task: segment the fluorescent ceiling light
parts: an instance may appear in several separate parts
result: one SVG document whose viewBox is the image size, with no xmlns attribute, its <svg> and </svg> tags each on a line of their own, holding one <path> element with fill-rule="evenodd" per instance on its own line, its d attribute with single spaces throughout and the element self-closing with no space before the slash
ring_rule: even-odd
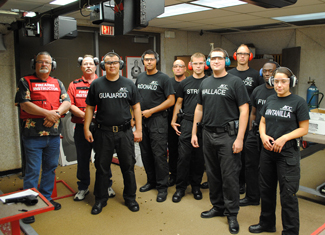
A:
<svg viewBox="0 0 325 235">
<path fill-rule="evenodd" d="M 165 7 L 165 12 L 156 18 L 161 18 L 173 16 L 178 15 L 186 14 L 203 11 L 210 10 L 212 9 L 210 8 L 209 8 L 198 6 L 187 4 L 183 3 L 185 4 L 181 4 Z"/>
<path fill-rule="evenodd" d="M 18 12 L 14 12 L 7 10 L 0 10 L 0 14 L 4 14 L 17 15 L 20 13 Z"/>
<path fill-rule="evenodd" d="M 325 19 L 325 12 L 322 12 L 318 13 L 307 14 L 295 15 L 290 16 L 276 17 L 271 18 L 277 20 L 281 21 L 288 22 L 305 21 L 310 20 Z"/>
<path fill-rule="evenodd" d="M 70 3 L 78 1 L 79 0 L 56 0 L 51 2 L 48 4 L 59 5 L 66 5 Z"/>
<path fill-rule="evenodd" d="M 197 0 L 199 1 L 195 1 L 191 2 L 191 3 L 204 6 L 215 8 L 222 8 L 234 6 L 246 4 L 248 3 L 237 0 Z"/>
</svg>

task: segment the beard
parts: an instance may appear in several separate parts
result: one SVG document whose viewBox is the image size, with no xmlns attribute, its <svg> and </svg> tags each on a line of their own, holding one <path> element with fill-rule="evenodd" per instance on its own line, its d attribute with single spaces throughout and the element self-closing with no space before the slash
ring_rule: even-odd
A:
<svg viewBox="0 0 325 235">
<path fill-rule="evenodd" d="M 185 74 L 179 74 L 174 76 L 178 77 L 176 78 L 180 78 Z"/>
<path fill-rule="evenodd" d="M 48 68 L 42 68 L 38 71 L 41 73 L 48 73 L 49 72 Z"/>
</svg>

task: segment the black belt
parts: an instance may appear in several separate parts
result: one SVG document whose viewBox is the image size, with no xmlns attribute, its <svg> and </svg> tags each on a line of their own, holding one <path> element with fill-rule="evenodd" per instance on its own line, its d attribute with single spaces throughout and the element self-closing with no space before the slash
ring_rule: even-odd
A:
<svg viewBox="0 0 325 235">
<path fill-rule="evenodd" d="M 298 143 L 296 139 L 292 139 L 294 140 L 287 141 L 284 145 L 282 149 L 287 149 L 291 147 L 294 147 L 296 150 L 299 146 Z"/>
<path fill-rule="evenodd" d="M 97 127 L 102 130 L 108 131 L 116 133 L 117 132 L 124 131 L 128 130 L 131 126 L 130 122 L 128 122 L 124 124 L 119 126 L 107 126 L 102 124 L 98 124 Z"/>
<path fill-rule="evenodd" d="M 225 127 L 212 127 L 204 126 L 203 128 L 209 132 L 216 133 L 218 134 L 228 132 L 228 129 Z"/>
<path fill-rule="evenodd" d="M 193 123 L 194 115 L 187 114 L 183 114 L 183 119 L 190 121 L 192 121 Z"/>
</svg>

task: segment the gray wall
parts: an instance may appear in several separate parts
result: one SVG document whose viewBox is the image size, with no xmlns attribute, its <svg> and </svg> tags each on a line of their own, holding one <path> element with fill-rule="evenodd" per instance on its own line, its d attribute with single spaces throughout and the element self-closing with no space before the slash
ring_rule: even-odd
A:
<svg viewBox="0 0 325 235">
<path fill-rule="evenodd" d="M 1 83 L 0 90 L 0 108 L 1 112 L 0 133 L 0 172 L 3 171 L 20 168 L 21 166 L 20 141 L 19 134 L 17 109 L 14 105 L 14 100 L 16 89 L 15 69 L 14 54 L 14 39 L 13 32 L 7 31 L 7 25 L 0 24 L 0 34 L 4 34 L 4 43 L 7 51 L 0 51 L 0 79 Z M 0 22 L 6 22 L 11 23 L 12 19 L 9 17 L 0 17 Z"/>
<path fill-rule="evenodd" d="M 208 55 L 210 48 L 210 43 L 214 43 L 214 47 L 221 47 L 227 50 L 230 57 L 240 44 L 245 43 L 253 43 L 256 49 L 256 54 L 281 54 L 283 48 L 301 47 L 300 73 L 298 78 L 299 82 L 295 92 L 306 100 L 307 89 L 311 85 L 307 84 L 309 77 L 316 80 L 316 85 L 321 92 L 325 93 L 325 80 L 323 77 L 325 73 L 325 66 L 323 65 L 325 60 L 325 26 L 315 26 L 297 29 L 277 30 L 262 32 L 241 33 L 221 35 L 209 33 L 205 33 L 201 36 L 196 32 L 189 32 L 173 30 L 176 34 L 175 39 L 164 38 L 164 30 L 158 29 L 161 34 L 162 71 L 166 72 L 168 75 L 173 76 L 172 70 L 171 66 L 175 55 L 190 55 L 198 51 Z M 321 108 L 325 108 L 325 100 L 320 105 Z"/>
<path fill-rule="evenodd" d="M 231 55 L 241 43 L 252 43 L 255 45 L 257 54 L 281 54 L 283 48 L 287 48 L 301 46 L 300 78 L 299 76 L 298 94 L 306 99 L 306 91 L 309 86 L 307 83 L 308 77 L 316 80 L 316 84 L 321 92 L 325 92 L 325 82 L 322 76 L 325 74 L 325 66 L 322 65 L 325 58 L 325 26 L 318 26 L 316 27 L 308 27 L 300 29 L 279 30 L 260 32 L 241 33 L 224 35 L 205 33 L 200 37 L 199 32 L 190 32 L 174 30 L 176 37 L 173 39 L 164 37 L 165 29 L 149 28 L 140 31 L 146 31 L 156 33 L 160 33 L 160 46 L 161 70 L 171 76 L 173 76 L 172 69 L 172 64 L 176 55 L 190 55 L 196 52 L 209 53 L 211 48 L 210 43 L 214 43 L 214 47 L 221 47 L 227 50 Z M 0 125 L 1 136 L 0 137 L 0 148 L 2 152 L 0 156 L 0 172 L 21 167 L 19 141 L 17 109 L 14 106 L 14 97 L 16 88 L 14 62 L 13 33 L 7 31 L 6 26 L 0 25 L 0 32 L 5 34 L 4 39 L 7 50 L 4 52 L 0 52 L 0 60 L 1 78 L 2 84 L 0 88 L 1 96 L 1 101 L 2 121 Z M 325 102 L 323 102 L 320 107 L 325 108 Z M 4 19 L 0 17 L 0 22 L 10 19 Z"/>
</svg>

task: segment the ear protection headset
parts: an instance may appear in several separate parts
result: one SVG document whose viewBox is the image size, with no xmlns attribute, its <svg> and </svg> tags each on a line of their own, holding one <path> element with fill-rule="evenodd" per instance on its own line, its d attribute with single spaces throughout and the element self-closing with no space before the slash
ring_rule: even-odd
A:
<svg viewBox="0 0 325 235">
<path fill-rule="evenodd" d="M 234 52 L 233 56 L 234 60 L 238 61 L 237 60 L 237 52 L 238 51 Z M 249 60 L 250 62 L 253 58 L 253 54 L 251 51 L 249 54 Z M 249 49 L 247 45 L 243 44 L 238 47 L 239 48 L 243 46 L 248 48 Z"/>
<path fill-rule="evenodd" d="M 268 63 L 271 63 L 276 65 L 276 68 L 279 68 L 281 66 L 275 61 L 269 61 L 264 64 Z M 259 71 L 259 74 L 262 78 L 263 76 L 263 66 Z"/>
<path fill-rule="evenodd" d="M 119 61 L 119 70 L 122 70 L 124 66 L 124 62 L 118 54 L 114 52 L 108 52 L 108 53 L 104 55 L 103 59 L 100 63 L 100 66 L 102 70 L 106 71 L 105 66 L 105 60 L 106 56 L 110 55 L 114 55 L 118 57 Z"/>
<path fill-rule="evenodd" d="M 226 67 L 230 66 L 231 62 L 231 61 L 228 54 L 226 50 L 221 49 L 224 53 L 226 56 L 225 61 L 225 65 Z M 207 59 L 206 64 L 209 68 L 210 66 L 210 59 L 211 61 L 210 57 L 212 52 L 211 51 Z"/>
<path fill-rule="evenodd" d="M 51 71 L 53 71 L 57 68 L 57 64 L 54 58 L 52 57 L 50 55 L 51 54 L 44 54 L 38 53 L 35 58 L 31 59 L 30 66 L 32 70 L 35 70 L 36 66 L 36 60 L 39 55 L 48 55 L 52 58 L 51 59 L 52 63 L 51 64 Z"/>
<path fill-rule="evenodd" d="M 290 78 L 289 76 L 290 80 L 290 87 L 295 87 L 297 85 L 298 81 L 297 77 L 296 77 L 290 69 L 286 67 L 280 67 L 278 68 L 274 71 L 274 72 L 272 77 L 270 77 L 268 82 L 270 86 L 274 86 L 274 77 L 277 72 L 280 68 L 284 68 L 288 70 L 291 74 Z"/>
<path fill-rule="evenodd" d="M 142 64 L 144 64 L 144 56 L 147 54 L 154 54 L 156 60 L 156 64 L 158 64 L 159 60 L 159 54 L 156 52 L 152 50 L 148 50 L 144 52 L 141 57 Z"/>
<path fill-rule="evenodd" d="M 192 62 L 190 61 L 188 64 L 188 68 L 189 70 L 193 70 Z M 204 70 L 208 70 L 209 69 L 209 65 L 208 67 L 207 62 L 205 62 Z"/>
<path fill-rule="evenodd" d="M 253 58 L 253 53 L 250 52 L 249 55 L 249 60 L 250 62 Z M 234 52 L 233 56 L 234 60 L 238 61 L 237 60 L 237 52 Z"/>
<path fill-rule="evenodd" d="M 99 59 L 96 57 L 91 58 L 94 59 L 93 60 L 95 65 L 97 66 L 99 63 Z M 78 57 L 78 62 L 81 67 L 84 58 L 82 57 Z M 92 57 L 88 57 L 90 58 Z"/>
</svg>

